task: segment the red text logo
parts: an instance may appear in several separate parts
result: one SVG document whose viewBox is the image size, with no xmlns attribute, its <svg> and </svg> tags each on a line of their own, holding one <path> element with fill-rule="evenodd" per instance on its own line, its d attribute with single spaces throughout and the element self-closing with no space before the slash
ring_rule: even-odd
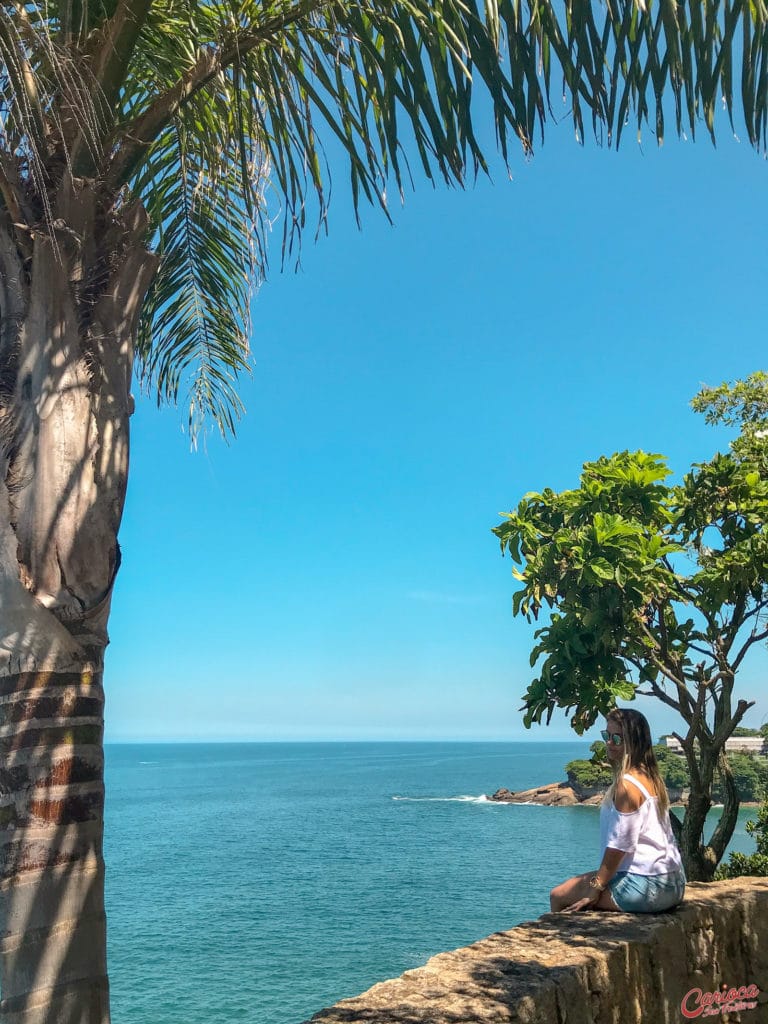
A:
<svg viewBox="0 0 768 1024">
<path fill-rule="evenodd" d="M 753 984 L 736 988 L 723 984 L 720 990 L 705 992 L 698 988 L 692 988 L 683 998 L 681 1004 L 681 1012 L 687 1018 L 697 1018 L 701 1016 L 712 1016 L 721 1014 L 727 1011 L 754 1009 L 757 1005 L 756 999 L 760 991 L 758 987 Z"/>
</svg>

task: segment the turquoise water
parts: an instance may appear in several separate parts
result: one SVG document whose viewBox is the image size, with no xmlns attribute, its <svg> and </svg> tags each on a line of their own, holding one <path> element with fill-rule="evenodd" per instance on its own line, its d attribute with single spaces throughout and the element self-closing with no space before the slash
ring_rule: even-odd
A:
<svg viewBox="0 0 768 1024">
<path fill-rule="evenodd" d="M 549 888 L 571 875 L 598 866 L 598 809 L 489 804 L 482 796 L 502 786 L 517 790 L 562 779 L 565 762 L 589 754 L 588 743 L 411 743 L 108 745 L 105 852 L 113 1019 L 120 1024 L 299 1024 L 319 1009 L 424 962 L 433 955 L 546 913 Z M 752 812 L 743 808 L 732 849 L 755 850 L 743 827 Z"/>
</svg>

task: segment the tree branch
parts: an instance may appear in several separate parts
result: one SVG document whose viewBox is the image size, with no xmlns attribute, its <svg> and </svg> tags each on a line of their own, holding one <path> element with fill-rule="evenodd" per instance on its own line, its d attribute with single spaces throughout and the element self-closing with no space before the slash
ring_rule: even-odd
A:
<svg viewBox="0 0 768 1024">
<path fill-rule="evenodd" d="M 768 627 L 759 633 L 755 633 L 756 625 L 749 638 L 745 643 L 734 661 L 732 667 L 734 675 L 743 659 L 751 646 L 756 643 L 760 642 L 768 637 Z"/>
<path fill-rule="evenodd" d="M 257 29 L 237 33 L 219 49 L 201 51 L 195 64 L 168 90 L 153 101 L 145 112 L 132 123 L 121 129 L 122 141 L 119 145 L 108 172 L 109 181 L 116 188 L 127 183 L 142 156 L 170 122 L 181 107 L 186 103 L 215 76 L 274 35 L 331 2 L 331 0 L 303 0 L 292 11 L 271 19 Z"/>
<path fill-rule="evenodd" d="M 709 627 L 713 634 L 720 634 L 723 628 L 711 614 L 704 608 L 696 605 L 697 610 L 703 615 L 706 620 Z"/>
<path fill-rule="evenodd" d="M 654 695 L 660 700 L 683 715 L 681 706 L 660 687 L 654 682 L 650 683 Z"/>
<path fill-rule="evenodd" d="M 680 704 L 667 694 L 657 683 L 652 680 L 648 680 L 648 684 L 652 690 L 651 694 L 646 693 L 641 695 L 654 696 L 669 706 L 685 717 L 685 714 Z M 644 666 L 639 660 L 625 655 L 626 660 L 628 661 L 641 671 Z M 677 680 L 671 680 L 677 684 Z"/>
<path fill-rule="evenodd" d="M 722 747 L 718 754 L 718 767 L 724 791 L 723 811 L 708 844 L 709 848 L 713 851 L 716 863 L 720 861 L 732 836 L 737 819 L 739 804 L 739 797 L 732 770 L 728 762 L 724 749 Z"/>
<path fill-rule="evenodd" d="M 693 643 L 689 641 L 687 646 L 691 649 L 696 651 L 702 654 L 706 657 L 711 658 L 715 662 L 717 662 L 717 658 L 713 655 L 712 651 L 700 647 Z"/>
<path fill-rule="evenodd" d="M 755 705 L 755 701 L 748 702 L 742 699 L 738 701 L 737 708 L 733 715 L 728 723 L 724 723 L 721 727 L 717 729 L 713 737 L 713 746 L 715 749 L 724 747 L 725 743 L 743 718 L 747 710 Z"/>
<path fill-rule="evenodd" d="M 707 689 L 703 682 L 700 682 L 698 686 L 694 715 L 690 727 L 694 734 L 702 723 L 706 728 L 705 707 L 706 703 Z"/>
<path fill-rule="evenodd" d="M 681 680 L 675 673 L 675 665 L 670 666 L 663 661 L 655 651 L 651 650 L 648 657 L 654 665 L 668 680 L 674 684 L 678 692 L 679 704 L 670 703 L 671 699 L 665 693 L 662 698 L 663 691 L 659 690 L 657 696 L 665 702 L 674 707 L 682 713 L 682 706 L 685 704 L 691 714 L 692 701 L 685 684 L 685 677 Z M 645 623 L 641 616 L 637 616 L 641 629 L 651 641 L 654 648 L 661 650 L 658 640 Z M 656 688 L 657 684 L 651 682 L 652 687 Z"/>
<path fill-rule="evenodd" d="M 743 627 L 747 620 L 753 616 L 757 615 L 761 611 L 768 607 L 768 600 L 764 600 L 757 602 L 753 608 L 743 616 L 740 626 Z"/>
<path fill-rule="evenodd" d="M 692 597 L 688 590 L 685 589 L 667 556 L 663 556 L 662 561 L 672 577 L 672 583 L 682 599 L 682 603 L 688 604 L 692 603 Z"/>
<path fill-rule="evenodd" d="M 745 592 L 743 592 L 737 599 L 731 619 L 730 628 L 725 631 L 725 645 L 722 652 L 727 659 L 729 652 L 743 623 L 744 609 L 746 604 L 747 596 Z"/>
<path fill-rule="evenodd" d="M 691 779 L 692 786 L 701 786 L 701 775 L 698 762 L 695 756 L 695 752 L 693 745 L 694 736 L 689 728 L 688 734 L 684 739 L 678 732 L 671 732 L 672 737 L 678 740 L 682 747 L 685 753 Z"/>
</svg>

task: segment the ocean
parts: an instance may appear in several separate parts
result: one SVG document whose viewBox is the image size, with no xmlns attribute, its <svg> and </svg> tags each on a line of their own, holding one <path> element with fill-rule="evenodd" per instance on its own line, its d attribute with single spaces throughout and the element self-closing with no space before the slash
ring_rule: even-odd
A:
<svg viewBox="0 0 768 1024">
<path fill-rule="evenodd" d="M 427 958 L 548 912 L 548 892 L 559 881 L 599 865 L 598 808 L 491 804 L 484 796 L 502 786 L 516 791 L 563 779 L 566 761 L 590 756 L 588 742 L 350 743 L 114 744 L 106 748 L 105 859 L 109 965 L 113 1020 L 118 1024 L 298 1024 L 323 1007 L 426 962 Z M 731 849 L 752 852 L 755 844 L 743 826 L 755 810 L 742 809 Z"/>
</svg>

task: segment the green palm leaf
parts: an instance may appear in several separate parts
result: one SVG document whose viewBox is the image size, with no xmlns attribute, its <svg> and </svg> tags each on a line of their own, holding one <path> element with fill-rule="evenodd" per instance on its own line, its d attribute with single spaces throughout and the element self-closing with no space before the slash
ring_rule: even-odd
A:
<svg viewBox="0 0 768 1024">
<path fill-rule="evenodd" d="M 145 385 L 154 385 L 159 400 L 177 401 L 181 384 L 185 384 L 189 431 L 193 441 L 205 420 L 213 420 L 224 435 L 231 434 L 242 407 L 237 391 L 237 374 L 248 368 L 249 300 L 252 288 L 261 278 L 263 260 L 256 245 L 263 232 L 243 206 L 243 182 L 251 209 L 261 211 L 263 204 L 252 156 L 244 152 L 245 166 L 238 160 L 238 140 L 230 136 L 226 160 L 192 145 L 201 116 L 214 115 L 213 103 L 196 103 L 197 110 L 186 109 L 164 133 L 134 183 L 155 228 L 154 247 L 162 259 L 142 310 L 137 347 L 140 375 Z"/>
<path fill-rule="evenodd" d="M 715 138 L 716 112 L 722 102 L 731 128 L 740 119 L 752 146 L 765 150 L 768 113 L 768 15 L 764 0 L 532 0 L 264 0 L 48 0 L 47 5 L 0 3 L 0 202 L 15 222 L 50 216 L 51 168 L 65 166 L 102 184 L 106 209 L 132 192 L 143 200 L 163 259 L 142 320 L 139 343 L 140 372 L 161 400 L 189 396 L 191 429 L 209 416 L 228 434 L 240 409 L 235 380 L 247 363 L 249 284 L 260 282 L 266 259 L 266 231 L 278 202 L 283 219 L 282 258 L 294 253 L 312 209 L 317 231 L 326 224 L 329 184 L 322 143 L 332 138 L 346 155 L 355 210 L 364 199 L 386 210 L 388 186 L 402 193 L 414 174 L 406 152 L 428 179 L 460 185 L 487 165 L 476 129 L 476 90 L 489 95 L 498 148 L 506 160 L 513 140 L 529 151 L 557 102 L 572 119 L 577 138 L 583 142 L 586 121 L 597 138 L 617 147 L 630 124 L 663 140 L 669 115 L 677 133 L 694 135 L 701 122 Z"/>
</svg>

